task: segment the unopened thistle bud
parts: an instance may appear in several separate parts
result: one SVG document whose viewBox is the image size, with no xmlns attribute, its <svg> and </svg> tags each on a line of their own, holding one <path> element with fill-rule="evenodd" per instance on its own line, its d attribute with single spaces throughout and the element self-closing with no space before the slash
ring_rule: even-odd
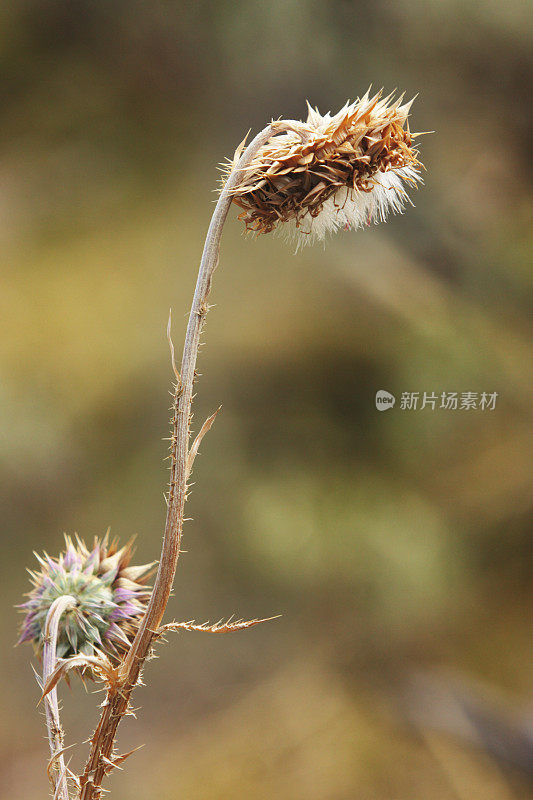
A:
<svg viewBox="0 0 533 800">
<path fill-rule="evenodd" d="M 132 541 L 119 549 L 117 539 L 110 542 L 107 534 L 103 539 L 95 538 L 92 551 L 77 536 L 75 542 L 65 535 L 66 549 L 57 559 L 36 554 L 41 570 L 30 572 L 33 588 L 28 594 L 28 600 L 20 606 L 25 614 L 19 642 L 31 641 L 38 653 L 42 652 L 46 620 L 51 605 L 61 595 L 71 595 L 77 601 L 75 607 L 65 612 L 60 621 L 58 637 L 57 656 L 65 658 L 78 654 L 92 655 L 95 650 L 102 651 L 115 662 L 129 648 L 150 595 L 150 589 L 145 582 L 153 565 L 129 566 L 133 554 Z"/>
<path fill-rule="evenodd" d="M 340 229 L 356 229 L 374 222 L 384 221 L 388 213 L 400 213 L 409 199 L 406 193 L 406 185 L 412 187 L 421 182 L 418 152 L 413 146 L 414 135 L 409 131 L 408 116 L 411 103 L 402 104 L 403 96 L 393 102 L 392 95 L 382 99 L 380 91 L 371 98 L 368 91 L 364 97 L 346 105 L 334 117 L 328 113 L 323 116 L 308 105 L 308 119 L 295 131 L 290 130 L 273 137 L 261 147 L 250 165 L 242 170 L 242 178 L 232 192 L 234 202 L 244 210 L 240 215 L 248 230 L 258 233 L 268 233 L 281 226 L 289 233 L 296 234 L 301 243 L 319 239 Z M 226 164 L 224 170 L 226 178 L 234 165 L 235 159 Z"/>
</svg>

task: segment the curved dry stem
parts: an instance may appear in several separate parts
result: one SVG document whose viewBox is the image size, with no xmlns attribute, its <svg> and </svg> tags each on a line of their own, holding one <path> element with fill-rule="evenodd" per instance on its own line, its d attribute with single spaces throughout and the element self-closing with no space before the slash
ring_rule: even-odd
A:
<svg viewBox="0 0 533 800">
<path fill-rule="evenodd" d="M 51 754 L 49 769 L 54 791 L 54 796 L 61 800 L 69 800 L 69 794 L 66 776 L 67 768 L 64 762 L 64 734 L 61 726 L 56 688 L 54 687 L 45 697 L 45 710 L 47 731 Z M 64 595 L 56 599 L 52 604 L 48 612 L 46 621 L 43 654 L 43 685 L 44 687 L 57 666 L 57 643 L 60 618 L 66 611 L 76 606 L 76 599 L 69 595 Z"/>
<path fill-rule="evenodd" d="M 219 196 L 207 233 L 188 322 L 181 366 L 173 402 L 170 480 L 166 521 L 160 562 L 150 601 L 133 643 L 120 669 L 121 685 L 117 691 L 109 691 L 102 715 L 93 737 L 90 755 L 81 782 L 80 800 L 97 800 L 101 795 L 101 784 L 106 772 L 106 761 L 110 761 L 118 724 L 128 709 L 130 695 L 139 678 L 142 666 L 148 655 L 154 633 L 158 630 L 172 589 L 181 543 L 188 478 L 190 419 L 196 363 L 201 332 L 209 308 L 208 302 L 213 274 L 218 263 L 221 234 L 232 200 L 232 191 L 239 183 L 243 169 L 250 164 L 257 151 L 273 136 L 288 130 L 298 132 L 303 138 L 307 136 L 307 127 L 296 120 L 280 120 L 270 124 L 253 139 L 241 155 Z"/>
</svg>

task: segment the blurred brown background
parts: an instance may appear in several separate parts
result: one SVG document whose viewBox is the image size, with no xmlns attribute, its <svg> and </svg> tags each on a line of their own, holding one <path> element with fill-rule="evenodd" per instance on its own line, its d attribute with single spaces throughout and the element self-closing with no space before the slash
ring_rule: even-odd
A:
<svg viewBox="0 0 533 800">
<path fill-rule="evenodd" d="M 278 237 L 246 238 L 234 217 L 226 227 L 201 359 L 195 425 L 222 402 L 222 410 L 197 462 L 185 543 L 167 619 L 284 614 L 281 620 L 233 636 L 175 635 L 145 671 L 147 687 L 138 691 L 139 719 L 121 728 L 120 748 L 148 743 L 110 783 L 113 798 L 212 800 L 279 797 L 288 800 L 505 800 L 533 797 L 531 582 L 531 331 L 526 320 L 531 294 L 531 28 L 522 2 L 312 2 L 175 2 L 22 0 L 4 5 L 1 15 L 0 235 L 2 262 L 0 365 L 2 531 L 1 798 L 46 797 L 46 745 L 28 647 L 12 649 L 18 626 L 13 606 L 27 589 L 33 549 L 60 551 L 63 530 L 90 538 L 108 527 L 123 538 L 138 533 L 138 559 L 157 559 L 163 527 L 170 365 L 165 333 L 169 307 L 173 307 L 175 344 L 180 347 L 220 161 L 273 116 L 302 117 L 306 98 L 326 112 L 374 86 L 420 94 L 413 107 L 412 129 L 437 132 L 420 140 L 427 181 L 404 216 L 295 255 Z M 375 390 L 499 392 L 495 411 L 375 411 Z M 62 688 L 69 742 L 81 742 L 95 725 L 97 696 Z M 78 746 L 73 763 L 82 764 L 86 746 Z"/>
</svg>

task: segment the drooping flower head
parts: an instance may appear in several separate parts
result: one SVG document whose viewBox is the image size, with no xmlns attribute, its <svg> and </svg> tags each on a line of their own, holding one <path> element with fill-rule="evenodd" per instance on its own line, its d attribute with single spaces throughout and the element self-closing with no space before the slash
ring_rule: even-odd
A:
<svg viewBox="0 0 533 800">
<path fill-rule="evenodd" d="M 414 135 L 409 131 L 408 116 L 412 101 L 402 104 L 403 96 L 392 102 L 392 95 L 382 99 L 380 91 L 371 98 L 368 91 L 362 98 L 347 104 L 333 117 L 329 112 L 323 116 L 308 105 L 308 119 L 295 131 L 290 130 L 273 137 L 258 151 L 250 166 L 244 169 L 242 178 L 232 192 L 234 202 L 244 210 L 240 215 L 248 230 L 258 233 L 268 233 L 283 225 L 284 230 L 297 235 L 301 243 L 318 239 L 341 228 L 353 229 L 384 220 L 389 212 L 400 213 L 408 200 L 405 186 L 414 186 L 420 181 L 418 151 L 413 147 Z M 225 166 L 226 178 L 234 165 L 235 159 Z"/>
<path fill-rule="evenodd" d="M 19 642 L 31 641 L 38 653 L 42 652 L 47 614 L 54 600 L 63 595 L 71 595 L 77 600 L 76 607 L 64 613 L 59 624 L 57 655 L 64 658 L 77 654 L 92 655 L 95 650 L 102 651 L 115 662 L 127 651 L 135 635 L 140 618 L 146 607 L 150 594 L 146 581 L 153 565 L 130 566 L 133 553 L 133 539 L 120 549 L 116 538 L 110 542 L 108 534 L 101 539 L 95 538 L 92 551 L 77 536 L 74 543 L 69 536 L 65 536 L 66 550 L 56 559 L 49 556 L 36 554 L 41 570 L 30 572 L 33 588 L 28 594 L 28 600 L 19 607 L 25 612 Z"/>
</svg>

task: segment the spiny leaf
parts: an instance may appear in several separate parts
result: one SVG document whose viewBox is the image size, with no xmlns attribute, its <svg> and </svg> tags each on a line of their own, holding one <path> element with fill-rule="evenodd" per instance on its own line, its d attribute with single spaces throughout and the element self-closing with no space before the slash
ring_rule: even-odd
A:
<svg viewBox="0 0 533 800">
<path fill-rule="evenodd" d="M 282 615 L 276 615 L 271 617 L 262 619 L 242 620 L 240 619 L 236 620 L 228 619 L 225 623 L 221 620 L 216 623 L 212 624 L 208 622 L 200 624 L 198 624 L 193 620 L 185 622 L 174 622 L 166 624 L 159 628 L 157 632 L 157 636 L 163 635 L 168 631 L 176 631 L 180 629 L 214 633 L 226 633 L 246 629 L 264 622 L 279 618 Z"/>
</svg>

